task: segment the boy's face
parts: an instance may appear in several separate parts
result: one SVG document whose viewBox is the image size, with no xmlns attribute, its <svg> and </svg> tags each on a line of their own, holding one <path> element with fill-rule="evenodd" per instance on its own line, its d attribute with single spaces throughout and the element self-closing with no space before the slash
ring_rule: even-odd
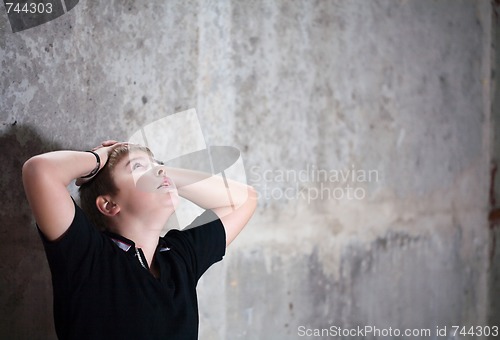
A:
<svg viewBox="0 0 500 340">
<path fill-rule="evenodd" d="M 179 199 L 177 190 L 172 180 L 168 177 L 164 167 L 155 162 L 148 153 L 141 151 L 132 151 L 117 163 L 112 172 L 112 177 L 119 192 L 113 198 L 122 210 L 136 217 L 144 216 L 156 218 L 161 218 L 166 215 L 165 222 L 173 211 L 178 203 Z"/>
</svg>

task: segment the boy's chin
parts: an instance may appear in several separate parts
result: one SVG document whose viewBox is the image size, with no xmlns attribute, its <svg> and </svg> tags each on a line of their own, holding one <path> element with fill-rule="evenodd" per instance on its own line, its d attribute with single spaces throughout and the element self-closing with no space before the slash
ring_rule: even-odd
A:
<svg viewBox="0 0 500 340">
<path fill-rule="evenodd" d="M 178 206 L 180 199 L 179 201 L 179 197 L 177 191 L 175 190 L 176 191 L 166 192 L 168 193 L 163 193 L 165 196 L 164 200 L 168 207 L 172 207 L 174 209 Z"/>
</svg>

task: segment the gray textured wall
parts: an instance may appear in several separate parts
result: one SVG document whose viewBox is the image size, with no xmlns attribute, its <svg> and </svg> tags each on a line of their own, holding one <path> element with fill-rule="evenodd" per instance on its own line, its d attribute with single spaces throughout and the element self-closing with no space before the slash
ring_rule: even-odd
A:
<svg viewBox="0 0 500 340">
<path fill-rule="evenodd" d="M 300 339 L 299 327 L 314 328 L 370 326 L 381 328 L 432 329 L 434 339 L 436 326 L 486 325 L 491 300 L 499 295 L 491 278 L 499 268 L 491 265 L 488 213 L 493 124 L 491 112 L 492 10 L 488 1 L 425 0 L 347 1 L 112 1 L 82 1 L 66 14 L 46 24 L 13 34 L 4 11 L 0 11 L 0 53 L 1 71 L 0 134 L 2 170 L 0 190 L 4 193 L 0 213 L 0 338 L 39 339 L 53 338 L 50 276 L 41 245 L 22 190 L 20 172 L 23 161 L 36 153 L 63 148 L 86 150 L 106 138 L 125 139 L 142 126 L 172 113 L 196 107 L 208 144 L 236 146 L 241 150 L 249 182 L 259 190 L 260 198 L 256 216 L 229 250 L 224 261 L 211 269 L 199 285 L 202 339 Z M 346 180 L 332 177 L 348 170 L 357 175 Z M 369 172 L 373 177 L 358 177 Z"/>
</svg>

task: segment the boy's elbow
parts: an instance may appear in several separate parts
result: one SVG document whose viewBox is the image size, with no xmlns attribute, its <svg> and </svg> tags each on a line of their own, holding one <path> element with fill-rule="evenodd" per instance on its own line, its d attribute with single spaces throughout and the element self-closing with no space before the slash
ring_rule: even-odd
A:
<svg viewBox="0 0 500 340">
<path fill-rule="evenodd" d="M 25 173 L 29 173 L 33 171 L 43 165 L 43 162 L 39 156 L 37 155 L 38 156 L 34 156 L 25 161 L 23 165 L 22 170 L 23 176 Z"/>
<path fill-rule="evenodd" d="M 39 161 L 37 161 L 37 156 L 33 156 L 35 157 L 30 158 L 26 161 L 24 163 L 22 167 L 22 174 L 23 180 L 29 177 L 34 171 L 38 165 Z"/>
<path fill-rule="evenodd" d="M 23 164 L 22 169 L 22 178 L 25 185 L 30 180 L 36 179 L 41 174 L 47 172 L 47 163 L 44 158 L 39 155 L 30 158 Z"/>
</svg>

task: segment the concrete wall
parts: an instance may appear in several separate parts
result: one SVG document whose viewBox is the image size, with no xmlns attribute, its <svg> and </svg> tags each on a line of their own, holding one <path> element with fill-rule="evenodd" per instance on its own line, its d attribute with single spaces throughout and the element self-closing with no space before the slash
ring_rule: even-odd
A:
<svg viewBox="0 0 500 340">
<path fill-rule="evenodd" d="M 301 331 L 338 326 L 344 328 L 372 326 L 380 329 L 430 329 L 436 339 L 436 327 L 484 325 L 488 322 L 491 269 L 488 226 L 490 163 L 492 158 L 491 83 L 492 9 L 488 1 L 423 0 L 391 1 L 196 1 L 82 1 L 68 13 L 43 25 L 13 34 L 3 10 L 0 19 L 0 58 L 1 66 L 0 139 L 3 175 L 0 180 L 0 189 L 4 194 L 0 216 L 0 338 L 53 339 L 50 276 L 41 245 L 22 190 L 20 175 L 21 163 L 34 154 L 60 148 L 85 150 L 108 138 L 125 139 L 142 126 L 174 112 L 196 107 L 206 140 L 211 145 L 234 145 L 241 150 L 249 181 L 260 193 L 258 213 L 228 251 L 225 260 L 211 269 L 199 285 L 201 326 L 200 339 L 300 339 Z M 348 338 L 374 338 L 373 334 Z M 489 322 L 500 322 L 490 315 Z"/>
</svg>

